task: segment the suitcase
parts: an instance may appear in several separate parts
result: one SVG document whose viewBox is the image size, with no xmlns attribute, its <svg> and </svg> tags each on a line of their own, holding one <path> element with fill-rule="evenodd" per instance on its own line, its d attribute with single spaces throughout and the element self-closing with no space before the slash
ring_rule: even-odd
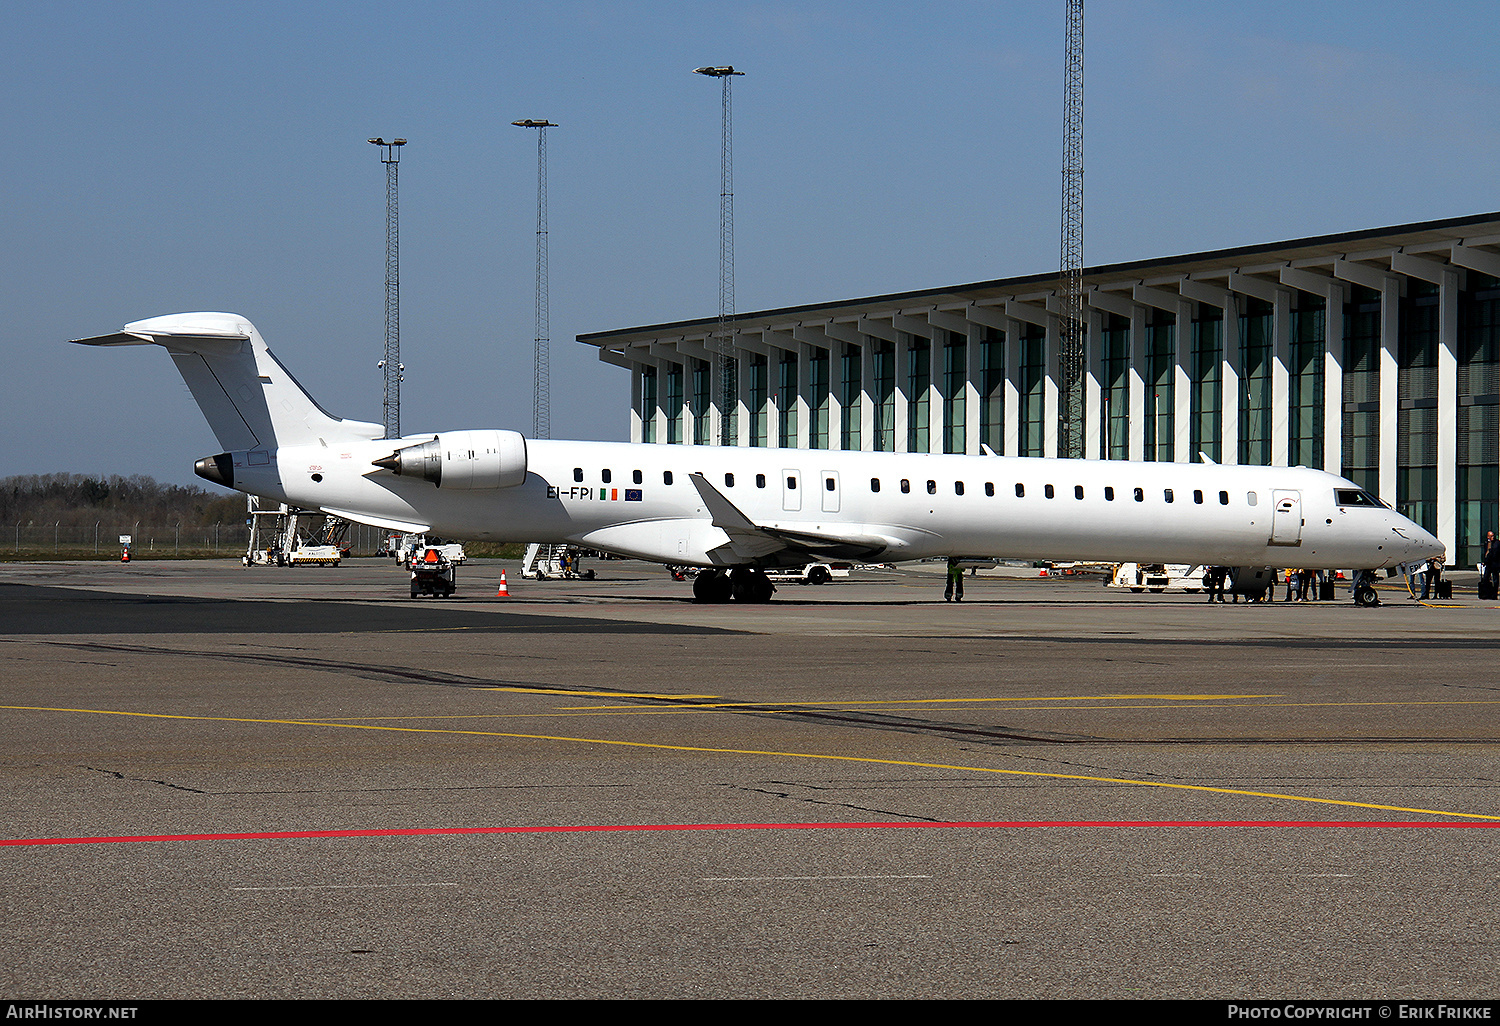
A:
<svg viewBox="0 0 1500 1026">
<path fill-rule="evenodd" d="M 1336 597 L 1335 590 L 1335 582 L 1332 580 L 1325 580 L 1320 583 L 1318 598 L 1322 601 L 1334 601 Z"/>
<path fill-rule="evenodd" d="M 1494 601 L 1496 598 L 1496 587 L 1494 583 L 1481 579 L 1478 590 L 1478 597 L 1480 601 Z"/>
<path fill-rule="evenodd" d="M 1440 600 L 1452 600 L 1452 582 L 1444 580 L 1437 582 L 1437 591 L 1436 598 Z"/>
</svg>

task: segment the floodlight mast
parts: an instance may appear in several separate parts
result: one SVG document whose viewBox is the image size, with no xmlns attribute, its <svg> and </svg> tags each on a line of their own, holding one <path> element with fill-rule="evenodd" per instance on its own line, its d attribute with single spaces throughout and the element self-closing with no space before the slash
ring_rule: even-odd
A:
<svg viewBox="0 0 1500 1026">
<path fill-rule="evenodd" d="M 734 240 L 731 77 L 744 75 L 730 66 L 694 68 L 695 73 L 722 79 L 720 246 L 719 313 L 716 336 L 710 350 L 714 352 L 719 401 L 718 423 L 711 426 L 712 437 L 705 440 L 713 444 L 735 444 L 732 437 L 733 413 L 737 405 L 735 375 L 730 365 L 733 351 L 734 285 Z"/>
<path fill-rule="evenodd" d="M 514 126 L 538 130 L 538 140 L 536 263 L 535 298 L 533 438 L 550 439 L 550 376 L 549 357 L 550 335 L 550 305 L 548 275 L 548 210 L 546 128 L 558 126 L 545 119 L 524 119 L 511 122 Z"/>
<path fill-rule="evenodd" d="M 1083 0 L 1066 0 L 1066 43 L 1063 141 L 1064 145 L 1059 294 L 1060 368 L 1062 408 L 1057 456 L 1080 459 L 1086 455 L 1086 435 L 1084 391 L 1084 353 L 1086 342 L 1082 281 L 1084 217 L 1083 208 L 1083 135 L 1084 23 Z"/>
<path fill-rule="evenodd" d="M 381 159 L 387 170 L 386 259 L 385 288 L 385 357 L 380 363 L 384 381 L 383 415 L 386 438 L 400 438 L 400 386 L 404 370 L 399 357 L 399 231 L 398 208 L 398 171 L 401 149 L 408 141 L 402 137 L 388 142 L 378 137 L 366 140 L 382 149 Z"/>
</svg>

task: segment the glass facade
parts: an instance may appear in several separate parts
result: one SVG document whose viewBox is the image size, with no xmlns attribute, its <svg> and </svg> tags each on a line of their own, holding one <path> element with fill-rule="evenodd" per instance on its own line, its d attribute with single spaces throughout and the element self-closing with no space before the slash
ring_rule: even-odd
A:
<svg viewBox="0 0 1500 1026">
<path fill-rule="evenodd" d="M 1175 315 L 1154 309 L 1146 328 L 1147 367 L 1145 377 L 1146 398 L 1145 457 L 1147 461 L 1171 462 L 1174 458 Z"/>
<path fill-rule="evenodd" d="M 985 326 L 981 343 L 979 392 L 980 398 L 980 441 L 998 454 L 1004 454 L 1005 345 L 1003 333 L 997 329 Z"/>
<path fill-rule="evenodd" d="M 845 450 L 861 450 L 861 424 L 863 405 L 861 394 L 861 347 L 844 343 L 840 355 L 841 390 L 840 397 L 842 411 L 841 430 L 841 447 Z"/>
<path fill-rule="evenodd" d="M 829 449 L 830 387 L 829 371 L 830 357 L 826 350 L 813 348 L 808 362 L 811 414 L 809 448 L 820 449 Z"/>
<path fill-rule="evenodd" d="M 1018 451 L 1015 455 L 1040 457 L 1044 455 L 1045 357 L 1045 328 L 1025 323 L 1022 327 L 1019 345 L 1020 356 L 1018 371 L 1019 426 Z"/>
<path fill-rule="evenodd" d="M 1408 293 L 1401 301 L 1398 351 L 1397 472 L 1396 509 L 1430 531 L 1436 531 L 1437 466 L 1437 368 L 1439 299 L 1437 285 L 1412 279 L 1408 284 Z"/>
<path fill-rule="evenodd" d="M 908 336 L 906 377 L 908 406 L 906 451 L 926 453 L 931 451 L 929 434 L 931 357 L 929 340 L 916 336 Z"/>
<path fill-rule="evenodd" d="M 1241 392 L 1239 430 L 1239 463 L 1267 465 L 1271 463 L 1272 419 L 1273 412 L 1271 390 L 1272 378 L 1274 310 L 1272 304 L 1255 298 L 1246 298 L 1244 312 L 1240 317 L 1241 359 Z"/>
<path fill-rule="evenodd" d="M 943 453 L 965 453 L 966 418 L 967 341 L 965 336 L 935 330 L 935 335 L 946 335 L 942 350 L 943 364 Z M 936 336 L 933 344 L 939 344 Z"/>
<path fill-rule="evenodd" d="M 1460 293 L 1460 319 L 1457 376 L 1457 441 L 1456 452 L 1457 496 L 1456 552 L 1451 559 L 1461 566 L 1474 566 L 1480 558 L 1484 532 L 1500 529 L 1500 416 L 1500 280 L 1470 270 L 1466 289 Z"/>
<path fill-rule="evenodd" d="M 1176 287 L 1168 270 L 1135 295 L 1126 279 L 1105 279 L 1089 318 L 1099 331 L 1087 341 L 1098 377 L 1099 399 L 1087 411 L 1090 448 L 1104 459 L 1127 460 L 1133 450 L 1149 461 L 1280 463 L 1335 470 L 1451 543 L 1450 563 L 1473 566 L 1484 531 L 1500 528 L 1500 278 L 1460 265 L 1461 260 L 1491 269 L 1500 247 L 1481 242 L 1450 251 L 1441 239 L 1386 259 L 1375 246 L 1338 267 L 1339 254 L 1304 257 L 1280 282 L 1274 261 L 1245 270 L 1203 268 L 1191 272 L 1207 288 Z M 744 438 L 749 444 L 964 454 L 973 442 L 1003 455 L 1042 456 L 1049 435 L 1047 333 L 1026 310 L 1042 311 L 1040 294 L 1004 296 L 988 284 L 970 300 L 968 330 L 892 335 L 905 321 L 866 302 L 851 312 L 870 319 L 854 342 L 761 357 L 743 348 L 727 367 L 748 418 Z M 630 339 L 627 360 L 635 367 L 639 439 L 656 443 L 707 442 L 713 438 L 720 385 L 715 364 L 684 351 L 676 363 Z M 1343 309 L 1329 308 L 1325 281 L 1342 287 Z M 1217 291 L 1235 284 L 1228 322 Z M 964 318 L 959 303 L 949 303 L 944 317 Z M 765 329 L 769 343 L 788 329 Z M 1340 451 L 1324 451 L 1332 436 Z"/>
<path fill-rule="evenodd" d="M 1373 494 L 1379 493 L 1379 365 L 1380 343 L 1380 293 L 1368 288 L 1353 285 L 1345 305 L 1344 316 L 1343 411 L 1341 475 Z"/>
<path fill-rule="evenodd" d="M 778 381 L 776 395 L 778 422 L 778 447 L 794 447 L 797 443 L 798 425 L 798 356 L 794 353 L 781 351 L 778 361 Z"/>
<path fill-rule="evenodd" d="M 1130 320 L 1114 314 L 1107 314 L 1103 317 L 1100 343 L 1101 383 L 1101 458 L 1126 461 L 1129 457 L 1129 398 Z"/>
<path fill-rule="evenodd" d="M 1199 317 L 1194 320 L 1189 372 L 1191 396 L 1189 461 L 1197 461 L 1201 452 L 1215 463 L 1222 463 L 1222 418 L 1223 322 L 1222 309 L 1206 305 L 1200 306 Z"/>
<path fill-rule="evenodd" d="M 1289 379 L 1289 416 L 1288 461 L 1290 465 L 1323 468 L 1324 391 L 1326 345 L 1326 302 L 1322 297 L 1300 292 L 1295 294 L 1297 304 L 1291 315 L 1291 327 Z"/>
</svg>

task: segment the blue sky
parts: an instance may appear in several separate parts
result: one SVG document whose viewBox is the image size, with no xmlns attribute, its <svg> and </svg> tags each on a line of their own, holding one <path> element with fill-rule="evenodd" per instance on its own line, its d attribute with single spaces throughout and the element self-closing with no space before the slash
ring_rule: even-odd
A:
<svg viewBox="0 0 1500 1026">
<path fill-rule="evenodd" d="M 220 308 L 245 314 L 324 407 L 344 416 L 380 421 L 385 177 L 370 136 L 409 138 L 401 164 L 403 425 L 409 431 L 530 426 L 536 137 L 510 120 L 549 117 L 553 437 L 625 438 L 628 378 L 573 341 L 576 334 L 717 314 L 719 84 L 690 72 L 702 64 L 732 64 L 747 74 L 734 80 L 737 308 L 744 311 L 1041 272 L 1057 266 L 1064 0 L 1004 3 L 423 3 L 89 3 L 5 4 L 8 50 L 0 75 L 5 152 L 0 341 L 9 383 L 0 406 L 0 473 L 140 473 L 192 483 L 191 462 L 218 446 L 160 349 L 95 350 L 62 343 L 161 313 Z M 1492 3 L 1258 2 L 1231 5 L 1155 0 L 1090 0 L 1086 28 L 1086 263 L 1132 260 L 1500 209 L 1500 46 Z"/>
</svg>

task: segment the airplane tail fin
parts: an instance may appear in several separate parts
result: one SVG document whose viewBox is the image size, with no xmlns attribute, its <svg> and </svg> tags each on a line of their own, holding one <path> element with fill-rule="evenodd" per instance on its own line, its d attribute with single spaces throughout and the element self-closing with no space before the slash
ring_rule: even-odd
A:
<svg viewBox="0 0 1500 1026">
<path fill-rule="evenodd" d="M 81 344 L 105 346 L 158 344 L 167 349 L 225 452 L 319 443 L 334 444 L 336 440 L 375 439 L 385 434 L 382 425 L 336 418 L 322 409 L 272 354 L 253 325 L 237 314 L 204 312 L 169 315 L 133 322 L 115 334 L 75 340 Z"/>
</svg>

